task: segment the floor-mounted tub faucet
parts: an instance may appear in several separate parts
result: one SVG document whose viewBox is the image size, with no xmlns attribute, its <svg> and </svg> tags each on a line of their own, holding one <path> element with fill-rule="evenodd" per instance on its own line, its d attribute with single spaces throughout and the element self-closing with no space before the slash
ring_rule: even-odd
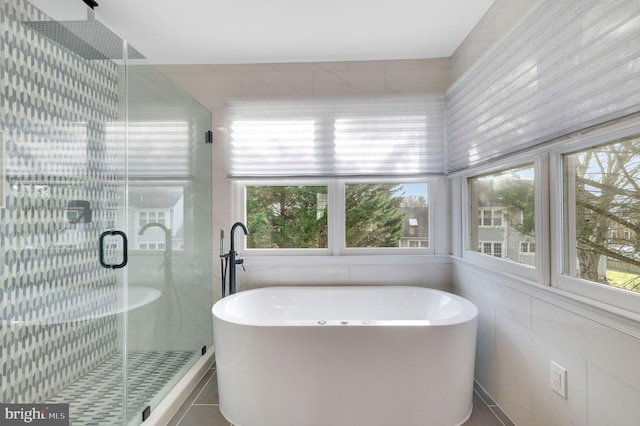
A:
<svg viewBox="0 0 640 426">
<path fill-rule="evenodd" d="M 237 259 L 237 253 L 235 250 L 235 241 L 234 234 L 237 227 L 240 227 L 243 231 L 245 235 L 248 235 L 248 231 L 245 225 L 240 222 L 235 222 L 231 228 L 230 237 L 231 240 L 230 245 L 230 251 L 225 254 L 221 253 L 220 257 L 225 259 L 225 264 L 222 268 L 222 296 L 225 297 L 226 277 L 226 271 L 229 266 L 229 294 L 234 294 L 236 291 L 236 265 L 243 265 L 244 259 Z M 221 231 L 221 248 L 223 245 L 222 240 L 224 233 Z"/>
</svg>

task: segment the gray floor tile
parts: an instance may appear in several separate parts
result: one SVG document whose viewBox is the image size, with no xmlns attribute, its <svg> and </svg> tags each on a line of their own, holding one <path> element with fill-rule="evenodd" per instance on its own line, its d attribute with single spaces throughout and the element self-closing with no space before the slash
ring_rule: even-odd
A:
<svg viewBox="0 0 640 426">
<path fill-rule="evenodd" d="M 503 426 L 503 424 L 494 414 L 491 410 L 483 401 L 478 395 L 478 394 L 474 392 L 473 403 L 473 411 L 469 419 L 462 426 Z"/>
<path fill-rule="evenodd" d="M 178 426 L 201 426 L 205 425 L 212 426 L 229 426 L 230 424 L 223 416 L 220 412 L 218 405 L 192 405 L 189 409 L 184 417 L 179 421 Z"/>
<path fill-rule="evenodd" d="M 194 403 L 197 404 L 219 404 L 218 391 L 217 375 L 213 374 L 204 387 L 196 399 Z"/>
<path fill-rule="evenodd" d="M 214 369 L 210 369 L 206 374 L 184 404 L 170 422 L 168 426 L 200 426 L 205 424 L 213 426 L 232 426 L 222 415 L 219 410 L 219 405 L 217 380 L 217 376 Z M 478 394 L 474 391 L 473 402 L 473 411 L 471 416 L 463 426 L 514 426 L 496 405 L 490 408 Z M 485 392 L 485 396 L 489 401 L 490 399 Z M 502 422 L 498 416 L 505 419 Z M 499 413 L 494 413 L 493 408 Z"/>
<path fill-rule="evenodd" d="M 186 414 L 189 409 L 200 394 L 208 382 L 215 375 L 215 370 L 216 369 L 212 368 L 207 371 L 203 377 L 176 413 L 168 423 L 167 426 L 177 426 L 179 422 Z"/>
<path fill-rule="evenodd" d="M 497 405 L 486 391 L 476 382 L 474 382 L 474 391 L 481 397 L 485 404 L 490 406 L 493 405 Z"/>
<path fill-rule="evenodd" d="M 494 412 L 497 417 L 501 420 L 503 425 L 506 426 L 515 426 L 513 422 L 509 418 L 500 408 L 499 406 L 491 406 L 491 408 Z"/>
</svg>

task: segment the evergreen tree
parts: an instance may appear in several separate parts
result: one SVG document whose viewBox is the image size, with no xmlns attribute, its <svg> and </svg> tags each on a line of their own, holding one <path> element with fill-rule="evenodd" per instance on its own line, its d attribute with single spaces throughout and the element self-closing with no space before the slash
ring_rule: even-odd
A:
<svg viewBox="0 0 640 426">
<path fill-rule="evenodd" d="M 345 192 L 346 236 L 346 247 L 397 247 L 402 235 L 402 226 L 406 215 L 400 210 L 404 197 L 398 194 L 399 185 L 391 184 L 348 184 Z"/>
<path fill-rule="evenodd" d="M 251 231 L 247 240 L 247 246 L 251 248 L 327 248 L 327 234 L 328 236 L 326 207 L 318 202 L 327 196 L 327 186 L 246 186 L 247 210 L 247 225 Z"/>
<path fill-rule="evenodd" d="M 252 248 L 326 248 L 328 244 L 328 229 L 326 199 L 327 193 L 327 186 L 246 186 L 247 222 L 250 233 L 247 238 L 247 247 Z M 402 235 L 402 228 L 405 215 L 400 209 L 404 199 L 403 195 L 398 195 L 399 185 L 393 184 L 348 184 L 345 194 L 346 247 L 397 247 Z"/>
</svg>

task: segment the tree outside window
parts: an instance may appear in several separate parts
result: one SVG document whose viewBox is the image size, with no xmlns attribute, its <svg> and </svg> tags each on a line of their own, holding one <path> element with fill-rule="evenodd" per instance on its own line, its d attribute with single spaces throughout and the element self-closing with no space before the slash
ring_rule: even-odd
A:
<svg viewBox="0 0 640 426">
<path fill-rule="evenodd" d="M 564 156 L 565 230 L 565 273 L 572 276 L 633 291 L 640 292 L 640 136 L 636 135 Z"/>
<path fill-rule="evenodd" d="M 290 185 L 286 186 L 271 185 L 259 186 L 246 186 L 246 201 L 247 225 L 251 232 L 247 237 L 247 248 L 277 248 L 281 249 L 302 248 L 328 248 L 327 193 L 327 186 Z"/>
<path fill-rule="evenodd" d="M 339 183 L 335 181 L 327 185 L 245 185 L 245 195 L 247 224 L 251 233 L 247 236 L 247 249 L 322 249 L 330 247 L 328 224 L 329 215 L 334 215 L 334 220 L 344 216 L 344 232 L 342 244 L 344 248 L 428 248 L 429 226 L 428 187 L 426 183 L 405 184 L 401 183 Z M 344 207 L 330 205 L 328 193 L 330 187 L 336 188 L 344 184 Z"/>
</svg>

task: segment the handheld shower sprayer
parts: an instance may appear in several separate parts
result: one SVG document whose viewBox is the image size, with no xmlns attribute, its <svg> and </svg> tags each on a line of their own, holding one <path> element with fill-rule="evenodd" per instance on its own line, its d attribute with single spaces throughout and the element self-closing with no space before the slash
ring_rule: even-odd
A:
<svg viewBox="0 0 640 426">
<path fill-rule="evenodd" d="M 224 250 L 224 229 L 220 229 L 220 262 L 221 270 L 222 292 L 222 297 L 226 296 L 225 295 L 226 271 L 227 267 L 228 259 L 225 255 Z"/>
</svg>

